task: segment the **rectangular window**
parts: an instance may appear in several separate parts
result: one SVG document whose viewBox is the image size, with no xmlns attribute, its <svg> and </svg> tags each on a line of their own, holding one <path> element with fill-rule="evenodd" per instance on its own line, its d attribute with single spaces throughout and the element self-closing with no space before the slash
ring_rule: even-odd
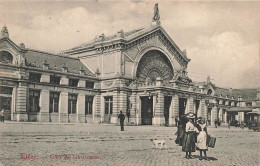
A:
<svg viewBox="0 0 260 166">
<path fill-rule="evenodd" d="M 79 79 L 69 79 L 69 86 L 76 87 L 78 86 Z"/>
<path fill-rule="evenodd" d="M 29 92 L 29 112 L 39 112 L 40 110 L 39 104 L 40 94 L 40 90 L 34 90 L 30 89 Z"/>
<path fill-rule="evenodd" d="M 113 97 L 112 96 L 108 96 L 106 97 L 105 98 L 105 114 L 112 114 L 113 112 Z"/>
<path fill-rule="evenodd" d="M 51 113 L 55 112 L 58 113 L 59 111 L 58 112 L 59 108 L 59 99 L 60 93 L 58 92 L 50 92 L 50 96 L 49 107 L 49 112 Z"/>
<path fill-rule="evenodd" d="M 60 81 L 61 77 L 56 76 L 52 75 L 50 77 L 50 82 L 51 84 L 60 85 Z"/>
<path fill-rule="evenodd" d="M 77 106 L 77 94 L 69 94 L 68 99 L 68 114 L 76 114 Z"/>
<path fill-rule="evenodd" d="M 41 76 L 41 74 L 37 73 L 29 73 L 29 80 L 32 82 L 40 82 Z"/>
<path fill-rule="evenodd" d="M 93 102 L 93 96 L 86 96 L 85 101 L 85 115 L 90 114 L 92 114 Z"/>
<path fill-rule="evenodd" d="M 86 88 L 90 88 L 93 89 L 94 87 L 94 82 L 88 81 L 86 81 Z"/>
</svg>

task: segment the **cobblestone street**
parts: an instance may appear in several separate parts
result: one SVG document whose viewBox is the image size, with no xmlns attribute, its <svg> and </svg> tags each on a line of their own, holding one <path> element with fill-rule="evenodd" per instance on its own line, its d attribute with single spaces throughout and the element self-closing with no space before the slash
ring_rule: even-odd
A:
<svg viewBox="0 0 260 166">
<path fill-rule="evenodd" d="M 193 159 L 184 159 L 185 154 L 181 151 L 181 147 L 174 144 L 176 127 L 135 126 L 126 126 L 125 131 L 120 132 L 120 126 L 108 125 L 78 124 L 51 124 L 29 123 L 14 123 L 8 122 L 6 123 L 0 123 L 0 158 L 1 164 L 5 166 L 18 165 L 81 165 L 120 166 L 136 166 L 147 165 L 151 166 L 160 165 L 213 165 L 242 166 L 249 165 L 247 166 L 259 165 L 259 132 L 249 131 L 246 127 L 244 130 L 233 127 L 230 130 L 224 127 L 216 128 L 208 128 L 209 133 L 213 136 L 217 138 L 216 148 L 209 148 L 208 155 L 211 161 L 199 160 L 199 151 L 193 152 Z M 150 138 L 165 139 L 168 149 L 155 149 Z"/>
</svg>

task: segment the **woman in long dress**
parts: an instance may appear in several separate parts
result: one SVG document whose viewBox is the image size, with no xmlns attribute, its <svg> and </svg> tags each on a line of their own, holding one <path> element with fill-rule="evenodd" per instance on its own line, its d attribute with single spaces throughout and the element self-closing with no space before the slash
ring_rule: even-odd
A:
<svg viewBox="0 0 260 166">
<path fill-rule="evenodd" d="M 182 142 L 185 132 L 185 128 L 187 121 L 186 123 L 186 119 L 183 115 L 178 122 L 178 124 L 177 137 L 175 141 L 177 145 L 178 144 L 180 146 L 182 146 Z"/>
<path fill-rule="evenodd" d="M 197 150 L 201 151 L 200 152 L 200 156 L 199 160 L 202 160 L 202 152 L 204 152 L 205 158 L 207 160 L 208 160 L 206 152 L 208 150 L 207 141 L 207 130 L 206 126 L 205 119 L 201 119 L 200 121 L 199 119 L 199 123 L 200 129 L 198 130 L 200 130 L 198 135 L 197 138 Z"/>
<path fill-rule="evenodd" d="M 195 118 L 194 114 L 191 113 L 187 115 L 187 117 L 189 120 L 186 124 L 184 137 L 182 143 L 182 151 L 186 152 L 186 154 L 185 158 L 190 159 L 188 158 L 192 158 L 191 156 L 191 152 L 195 152 L 196 135 L 196 132 L 198 132 L 198 129 L 193 125 L 193 121 Z"/>
</svg>

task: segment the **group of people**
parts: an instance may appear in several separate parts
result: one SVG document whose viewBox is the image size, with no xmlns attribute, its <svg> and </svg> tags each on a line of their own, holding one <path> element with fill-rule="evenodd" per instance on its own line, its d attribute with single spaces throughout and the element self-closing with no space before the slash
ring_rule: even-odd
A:
<svg viewBox="0 0 260 166">
<path fill-rule="evenodd" d="M 207 141 L 207 133 L 206 122 L 204 118 L 199 118 L 195 121 L 196 117 L 193 113 L 189 113 L 189 114 L 183 116 L 179 119 L 177 124 L 178 128 L 177 133 L 177 137 L 175 141 L 178 145 L 182 146 L 182 151 L 186 153 L 186 154 L 185 158 L 189 159 L 192 158 L 191 153 L 196 151 L 196 149 L 200 151 L 200 155 L 199 160 L 202 160 L 202 152 L 204 153 L 205 159 L 206 160 L 208 160 L 206 152 L 208 150 Z"/>
</svg>

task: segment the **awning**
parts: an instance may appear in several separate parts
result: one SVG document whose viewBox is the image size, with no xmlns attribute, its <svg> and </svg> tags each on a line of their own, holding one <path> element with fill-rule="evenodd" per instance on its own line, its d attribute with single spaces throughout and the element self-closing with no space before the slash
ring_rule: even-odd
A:
<svg viewBox="0 0 260 166">
<path fill-rule="evenodd" d="M 232 112 L 250 112 L 254 109 L 253 108 L 245 107 L 233 107 L 228 109 L 225 111 Z"/>
</svg>

